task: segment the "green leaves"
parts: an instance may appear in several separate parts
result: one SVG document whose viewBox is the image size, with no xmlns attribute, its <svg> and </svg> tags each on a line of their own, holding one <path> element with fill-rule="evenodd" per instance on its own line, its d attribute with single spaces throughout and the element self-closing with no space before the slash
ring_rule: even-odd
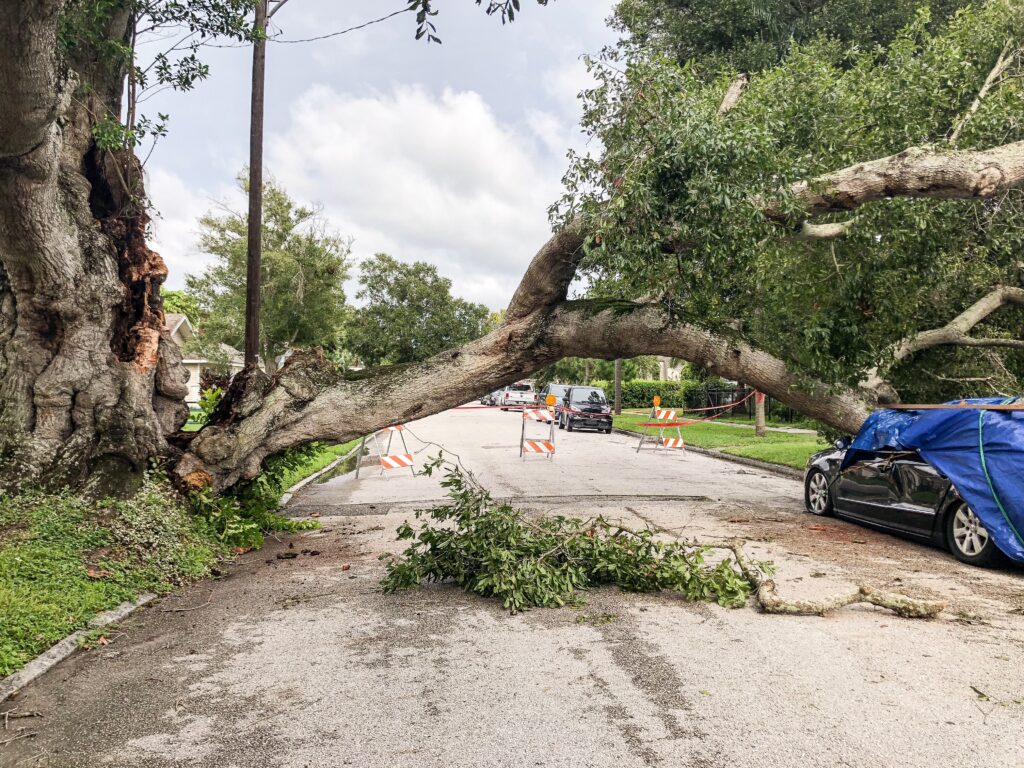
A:
<svg viewBox="0 0 1024 768">
<path fill-rule="evenodd" d="M 724 94 L 737 73 L 710 54 L 684 63 L 660 53 L 670 44 L 688 45 L 669 17 L 705 7 L 712 21 L 721 15 L 750 13 L 733 4 L 652 2 L 622 2 L 618 14 L 654 14 L 633 19 L 657 39 L 634 39 L 591 66 L 599 85 L 586 94 L 584 125 L 600 155 L 575 158 L 564 178 L 566 193 L 552 211 L 556 224 L 582 216 L 592 234 L 582 266 L 591 296 L 605 300 L 659 301 L 673 318 L 739 336 L 785 360 L 791 369 L 830 383 L 854 385 L 885 358 L 893 343 L 913 332 L 941 326 L 997 283 L 1018 284 L 1020 253 L 1024 251 L 1024 193 L 1017 189 L 990 201 L 884 200 L 859 208 L 855 225 L 841 239 L 811 241 L 794 237 L 804 217 L 800 203 L 787 191 L 792 183 L 919 145 L 941 150 L 968 111 L 1002 52 L 1019 46 L 1024 16 L 1020 2 L 994 3 L 945 19 L 905 6 L 898 26 L 890 14 L 882 37 L 889 47 L 849 43 L 875 39 L 871 26 L 844 28 L 843 39 L 810 35 L 801 44 L 784 43 L 752 78 L 737 105 L 725 115 L 717 114 Z M 955 355 L 951 370 L 942 352 L 929 352 L 906 363 L 901 392 L 905 398 L 944 398 L 976 393 L 977 383 L 992 384 L 984 370 L 1000 369 L 1000 386 L 1017 390 L 1024 354 L 975 350 Z M 1019 106 L 1024 95 L 1024 61 L 1020 56 L 987 93 L 959 136 L 959 148 L 988 148 L 1024 138 Z M 1014 309 L 988 319 L 987 335 L 1020 337 L 1020 317 Z M 765 221 L 758 201 L 771 199 L 791 226 Z M 732 55 L 734 40 L 691 29 L 702 41 Z M 814 223 L 847 222 L 850 215 L 832 215 Z"/>
<path fill-rule="evenodd" d="M 729 558 L 710 566 L 706 561 L 707 549 L 674 541 L 659 541 L 650 530 L 634 531 L 600 517 L 587 519 L 560 516 L 535 518 L 493 500 L 487 492 L 474 488 L 456 465 L 444 464 L 440 457 L 428 467 L 428 472 L 444 469 L 450 504 L 415 513 L 419 526 L 403 523 L 398 530 L 398 539 L 412 542 L 399 557 L 381 556 L 387 562 L 382 587 L 387 593 L 429 582 L 453 581 L 468 591 L 501 600 L 504 607 L 514 613 L 532 607 L 558 607 L 579 601 L 579 593 L 594 586 L 613 585 L 632 592 L 676 591 L 690 600 L 711 600 L 729 608 L 744 605 L 752 587 Z"/>
<path fill-rule="evenodd" d="M 451 294 L 451 281 L 440 276 L 436 267 L 425 262 L 404 263 L 386 254 L 380 253 L 361 263 L 358 297 L 367 303 L 355 310 L 347 332 L 347 345 L 369 366 L 388 364 L 396 365 L 424 360 L 438 353 L 482 336 L 490 327 L 490 310 L 485 306 L 468 302 Z"/>
</svg>

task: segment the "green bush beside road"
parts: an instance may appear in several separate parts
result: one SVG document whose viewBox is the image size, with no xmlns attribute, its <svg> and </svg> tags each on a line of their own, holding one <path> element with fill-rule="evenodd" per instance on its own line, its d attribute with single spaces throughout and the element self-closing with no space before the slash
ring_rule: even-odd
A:
<svg viewBox="0 0 1024 768">
<path fill-rule="evenodd" d="M 681 433 L 688 445 L 721 451 L 728 454 L 750 458 L 799 469 L 804 467 L 810 455 L 827 447 L 826 443 L 814 434 L 791 433 L 769 431 L 765 437 L 757 437 L 751 428 L 706 422 L 681 427 Z M 624 414 L 614 417 L 614 425 L 619 428 L 635 432 L 642 432 L 641 424 L 650 422 L 647 414 Z M 675 436 L 674 428 L 669 434 Z"/>
</svg>

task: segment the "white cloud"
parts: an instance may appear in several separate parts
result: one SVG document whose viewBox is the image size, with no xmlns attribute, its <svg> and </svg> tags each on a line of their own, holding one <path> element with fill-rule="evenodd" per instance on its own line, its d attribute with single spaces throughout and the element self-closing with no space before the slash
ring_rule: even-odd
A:
<svg viewBox="0 0 1024 768">
<path fill-rule="evenodd" d="M 360 258 L 385 249 L 400 259 L 430 261 L 454 281 L 456 293 L 496 308 L 506 304 L 534 252 L 549 236 L 546 208 L 559 195 L 563 161 L 539 150 L 533 132 L 558 133 L 555 117 L 534 121 L 533 130 L 501 123 L 483 98 L 475 92 L 444 89 L 439 95 L 417 85 L 395 85 L 389 92 L 360 96 L 338 92 L 326 86 L 313 86 L 292 105 L 289 128 L 268 138 L 268 169 L 294 197 L 321 202 L 332 225 L 355 238 L 354 253 Z"/>
<path fill-rule="evenodd" d="M 210 258 L 196 249 L 198 220 L 210 207 L 208 196 L 189 187 L 181 177 L 160 167 L 151 165 L 147 170 L 147 190 L 155 208 L 152 222 L 153 234 L 151 247 L 163 257 L 169 268 L 168 288 L 182 288 L 186 273 L 200 272 Z"/>
</svg>

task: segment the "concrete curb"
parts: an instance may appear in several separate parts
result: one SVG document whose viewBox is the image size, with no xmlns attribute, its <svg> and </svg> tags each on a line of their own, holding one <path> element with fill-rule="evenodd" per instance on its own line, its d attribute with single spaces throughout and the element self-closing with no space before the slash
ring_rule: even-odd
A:
<svg viewBox="0 0 1024 768">
<path fill-rule="evenodd" d="M 72 633 L 24 666 L 21 670 L 12 674 L 0 681 L 0 704 L 40 676 L 79 650 L 79 641 L 87 636 L 92 631 L 122 620 L 143 606 L 156 599 L 157 595 L 147 593 L 140 596 L 134 601 L 125 602 L 113 609 L 99 614 L 89 621 L 87 628 Z"/>
<path fill-rule="evenodd" d="M 774 464 L 755 459 L 728 454 L 720 451 L 692 446 L 688 444 L 686 450 L 703 455 L 765 471 L 792 480 L 802 481 L 804 476 L 802 471 L 789 467 Z M 638 438 L 640 433 L 613 427 L 614 432 L 625 435 Z"/>
<path fill-rule="evenodd" d="M 363 447 L 362 441 L 359 445 L 344 455 L 336 459 L 320 470 L 298 482 L 286 490 L 282 496 L 277 509 L 283 510 L 288 504 L 296 493 L 306 486 L 325 474 L 331 471 L 348 459 Z"/>
</svg>

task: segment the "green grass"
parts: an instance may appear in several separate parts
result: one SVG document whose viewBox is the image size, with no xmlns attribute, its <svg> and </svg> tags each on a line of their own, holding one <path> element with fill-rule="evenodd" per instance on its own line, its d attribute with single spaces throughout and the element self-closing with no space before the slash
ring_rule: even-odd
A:
<svg viewBox="0 0 1024 768">
<path fill-rule="evenodd" d="M 139 492 L 129 501 L 90 502 L 72 494 L 29 493 L 0 499 L 0 677 L 6 676 L 70 632 L 84 627 L 94 615 L 147 592 L 166 593 L 179 585 L 205 576 L 221 550 L 201 521 L 194 518 L 163 481 L 150 477 Z"/>
<path fill-rule="evenodd" d="M 828 446 L 817 435 L 770 432 L 763 438 L 758 438 L 750 428 L 710 423 L 697 424 L 681 427 L 681 432 L 688 445 L 718 450 L 729 454 L 762 460 L 771 463 L 802 469 L 810 455 Z M 615 427 L 637 432 L 642 430 L 636 425 L 650 422 L 647 414 L 624 413 L 614 418 Z M 674 437 L 674 429 L 666 433 Z"/>
<path fill-rule="evenodd" d="M 344 443 L 345 444 L 331 445 L 325 445 L 315 454 L 304 461 L 297 467 L 291 469 L 283 475 L 282 487 L 286 489 L 327 466 L 336 459 L 345 455 L 359 444 L 360 438 Z"/>
</svg>

